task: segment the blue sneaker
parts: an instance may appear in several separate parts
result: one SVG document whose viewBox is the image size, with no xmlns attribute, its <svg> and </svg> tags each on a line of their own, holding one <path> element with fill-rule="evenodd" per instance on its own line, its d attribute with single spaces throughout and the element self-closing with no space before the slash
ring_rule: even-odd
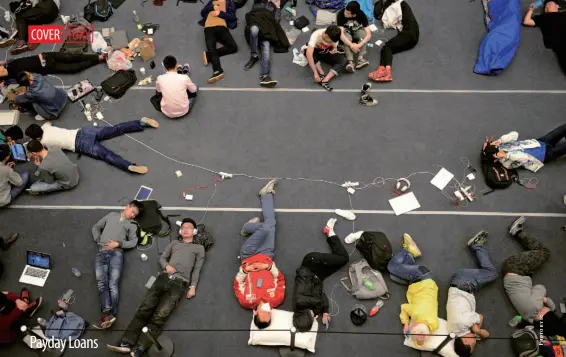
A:
<svg viewBox="0 0 566 357">
<path fill-rule="evenodd" d="M 132 345 L 126 342 L 124 342 L 121 340 L 117 342 L 119 343 L 113 344 L 115 345 L 107 344 L 107 348 L 112 351 L 122 353 L 130 353 L 132 348 Z"/>
</svg>

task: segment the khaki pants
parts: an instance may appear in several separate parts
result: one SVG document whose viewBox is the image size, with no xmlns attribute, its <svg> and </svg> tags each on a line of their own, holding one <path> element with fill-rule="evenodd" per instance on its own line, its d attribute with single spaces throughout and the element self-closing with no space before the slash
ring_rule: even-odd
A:
<svg viewBox="0 0 566 357">
<path fill-rule="evenodd" d="M 344 32 L 345 36 L 352 42 L 354 43 L 358 43 L 365 38 L 366 34 L 365 29 L 361 28 L 354 33 L 354 36 L 350 35 L 347 31 Z M 351 49 L 347 46 L 344 46 L 345 55 L 346 55 L 348 61 L 353 61 L 354 59 L 354 54 Z M 358 55 L 359 56 L 364 56 L 366 52 L 366 45 L 365 45 L 360 48 Z"/>
</svg>

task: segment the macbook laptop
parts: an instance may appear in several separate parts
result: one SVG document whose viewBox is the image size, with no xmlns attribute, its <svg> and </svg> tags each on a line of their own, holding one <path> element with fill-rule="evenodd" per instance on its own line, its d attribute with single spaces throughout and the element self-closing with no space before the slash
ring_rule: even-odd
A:
<svg viewBox="0 0 566 357">
<path fill-rule="evenodd" d="M 27 250 L 27 264 L 21 276 L 19 281 L 20 283 L 29 284 L 37 286 L 43 287 L 50 273 L 51 265 L 50 259 L 50 255 L 38 252 Z"/>
<path fill-rule="evenodd" d="M 23 162 L 27 162 L 27 155 L 25 149 L 25 147 L 21 144 L 14 144 L 12 145 L 11 146 L 11 152 L 12 158 L 16 161 Z"/>
</svg>

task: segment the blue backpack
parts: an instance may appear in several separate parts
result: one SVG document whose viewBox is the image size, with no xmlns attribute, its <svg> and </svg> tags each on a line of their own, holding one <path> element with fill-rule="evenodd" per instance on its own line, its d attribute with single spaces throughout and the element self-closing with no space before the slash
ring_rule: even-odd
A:
<svg viewBox="0 0 566 357">
<path fill-rule="evenodd" d="M 345 6 L 345 0 L 306 0 L 306 2 L 309 6 L 309 8 L 311 12 L 316 18 L 317 10 L 313 9 L 313 5 L 321 9 L 328 10 L 340 10 L 344 8 Z"/>
<path fill-rule="evenodd" d="M 71 312 L 60 312 L 52 316 L 49 320 L 45 329 L 45 334 L 47 338 L 73 340 L 80 338 L 84 331 L 86 326 L 85 320 L 79 316 Z"/>
</svg>

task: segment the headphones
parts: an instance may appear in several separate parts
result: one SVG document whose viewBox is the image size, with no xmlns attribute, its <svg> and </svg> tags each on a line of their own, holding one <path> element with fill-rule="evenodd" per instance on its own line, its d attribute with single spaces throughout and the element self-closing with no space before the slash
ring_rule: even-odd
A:
<svg viewBox="0 0 566 357">
<path fill-rule="evenodd" d="M 411 186 L 411 184 L 409 180 L 405 178 L 399 178 L 396 183 L 396 190 L 400 192 L 405 192 L 409 190 Z"/>
<path fill-rule="evenodd" d="M 194 228 L 193 230 L 193 234 L 195 237 L 198 233 L 198 228 Z M 182 233 L 182 227 L 179 231 L 179 235 L 183 234 Z"/>
</svg>

